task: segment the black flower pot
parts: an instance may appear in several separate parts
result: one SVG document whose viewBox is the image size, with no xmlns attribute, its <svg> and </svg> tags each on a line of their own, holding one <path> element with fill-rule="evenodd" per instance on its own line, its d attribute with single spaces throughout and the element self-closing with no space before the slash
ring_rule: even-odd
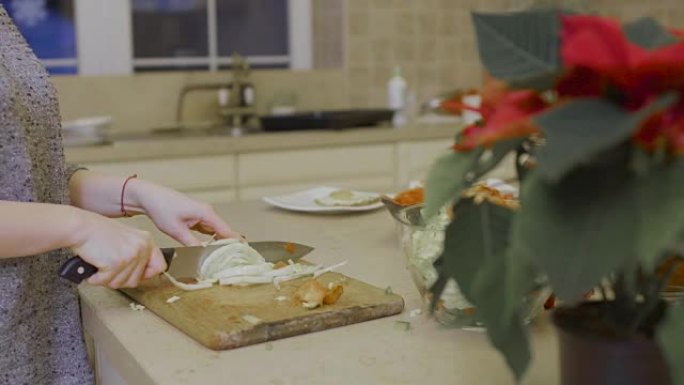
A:
<svg viewBox="0 0 684 385">
<path fill-rule="evenodd" d="M 554 311 L 552 319 L 558 331 L 559 339 L 561 378 L 561 385 L 672 385 L 668 367 L 661 350 L 653 339 L 645 336 L 619 337 L 610 333 L 598 334 L 595 328 L 586 326 L 599 321 L 591 318 L 600 317 L 600 311 L 596 311 L 600 304 L 596 303 L 586 303 L 574 308 L 561 308 Z"/>
</svg>

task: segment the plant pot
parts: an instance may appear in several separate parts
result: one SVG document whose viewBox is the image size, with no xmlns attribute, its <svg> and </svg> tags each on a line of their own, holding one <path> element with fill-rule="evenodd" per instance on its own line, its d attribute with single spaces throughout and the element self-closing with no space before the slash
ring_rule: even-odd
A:
<svg viewBox="0 0 684 385">
<path fill-rule="evenodd" d="M 552 319 L 558 331 L 560 355 L 561 385 L 583 385 L 590 384 L 613 385 L 672 385 L 667 364 L 660 349 L 653 339 L 642 336 L 627 337 L 623 338 L 588 330 L 587 324 L 598 323 L 601 311 L 597 311 L 601 303 L 584 303 L 577 307 L 556 309 L 553 313 Z"/>
</svg>

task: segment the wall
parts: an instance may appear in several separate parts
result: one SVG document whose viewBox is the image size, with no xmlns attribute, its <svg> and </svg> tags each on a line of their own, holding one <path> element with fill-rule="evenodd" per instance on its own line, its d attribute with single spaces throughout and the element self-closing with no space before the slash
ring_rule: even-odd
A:
<svg viewBox="0 0 684 385">
<path fill-rule="evenodd" d="M 313 0 L 314 60 L 320 69 L 302 72 L 284 71 L 255 71 L 252 76 L 257 86 L 259 112 L 266 112 L 270 101 L 279 91 L 294 92 L 298 97 L 298 108 L 306 109 L 382 106 L 386 105 L 386 85 L 394 66 L 399 65 L 420 102 L 439 93 L 458 88 L 480 87 L 482 77 L 470 15 L 471 11 L 501 11 L 519 9 L 535 4 L 563 4 L 569 7 L 615 16 L 628 20 L 649 14 L 674 27 L 684 28 L 684 8 L 678 0 L 359 0 Z M 93 115 L 112 115 L 115 119 L 115 129 L 121 133 L 173 124 L 177 97 L 183 84 L 211 81 L 225 81 L 230 75 L 226 73 L 166 73 L 138 75 L 131 77 L 100 77 L 56 78 L 64 120 Z M 185 113 L 190 120 L 206 120 L 216 116 L 214 92 L 191 96 Z"/>
<path fill-rule="evenodd" d="M 313 59 L 315 68 L 342 68 L 344 65 L 344 57 L 345 23 L 346 19 L 345 14 L 345 0 L 312 0 L 313 23 L 312 27 L 313 33 Z"/>
<path fill-rule="evenodd" d="M 52 78 L 58 91 L 62 118 L 66 121 L 81 117 L 106 115 L 114 117 L 113 130 L 119 133 L 136 132 L 174 125 L 178 97 L 184 85 L 202 83 L 227 82 L 231 75 L 227 72 L 168 72 L 135 75 L 131 76 L 104 76 L 56 77 Z M 346 85 L 343 70 L 288 71 L 261 70 L 253 71 L 250 77 L 254 83 L 257 91 L 256 95 L 257 109 L 260 113 L 266 113 L 269 109 L 269 104 L 276 94 L 283 92 L 294 93 L 297 97 L 297 105 L 302 110 L 322 108 L 333 109 L 346 107 Z M 184 121 L 191 123 L 218 119 L 216 91 L 191 93 L 187 96 L 184 111 Z"/>
<path fill-rule="evenodd" d="M 451 89 L 477 87 L 481 85 L 482 72 L 477 53 L 473 28 L 470 17 L 470 11 L 502 11 L 522 9 L 534 5 L 563 5 L 570 8 L 610 15 L 629 20 L 648 15 L 674 27 L 684 27 L 684 7 L 681 0 L 444 0 L 347 0 L 347 31 L 345 64 L 350 104 L 364 106 L 383 106 L 386 102 L 386 85 L 394 65 L 400 65 L 419 102 Z"/>
</svg>

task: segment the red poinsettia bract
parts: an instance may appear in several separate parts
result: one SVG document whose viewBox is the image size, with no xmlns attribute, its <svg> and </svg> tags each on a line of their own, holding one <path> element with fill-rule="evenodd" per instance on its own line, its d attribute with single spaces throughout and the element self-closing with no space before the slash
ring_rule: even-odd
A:
<svg viewBox="0 0 684 385">
<path fill-rule="evenodd" d="M 610 98 L 628 110 L 637 110 L 667 92 L 681 92 L 684 88 L 684 41 L 649 51 L 628 41 L 618 21 L 594 16 L 579 15 L 561 16 L 563 24 L 561 54 L 566 73 L 557 84 L 558 97 L 583 97 L 602 96 Z M 650 151 L 661 145 L 666 146 L 671 152 L 680 153 L 684 152 L 684 141 L 682 108 L 681 103 L 669 110 L 661 112 L 646 120 L 635 136 L 636 142 Z"/>
<path fill-rule="evenodd" d="M 559 101 L 590 97 L 605 97 L 619 104 L 629 111 L 638 110 L 668 92 L 680 92 L 680 102 L 674 107 L 648 118 L 635 135 L 635 141 L 646 149 L 651 150 L 664 145 L 673 153 L 684 154 L 684 100 L 684 54 L 684 41 L 649 51 L 629 41 L 625 35 L 619 22 L 608 18 L 585 15 L 561 15 L 562 26 L 560 54 L 565 72 L 557 83 L 555 89 Z M 483 117 L 483 124 L 468 126 L 454 148 L 459 151 L 467 151 L 479 146 L 490 146 L 497 141 L 523 136 L 538 132 L 531 119 L 534 115 L 550 107 L 537 92 L 529 90 L 509 91 L 502 81 L 488 82 L 483 93 L 482 106 L 479 110 Z M 682 31 L 670 30 L 675 35 Z"/>
<path fill-rule="evenodd" d="M 465 128 L 459 141 L 453 146 L 456 151 L 468 151 L 480 146 L 488 147 L 498 141 L 525 136 L 538 132 L 538 128 L 532 122 L 531 117 L 546 109 L 548 105 L 537 92 L 529 90 L 521 90 L 503 93 L 495 98 L 496 102 L 492 104 L 484 95 L 481 111 L 484 123 L 480 125 L 475 124 Z"/>
<path fill-rule="evenodd" d="M 647 119 L 634 137 L 636 143 L 648 151 L 655 151 L 663 147 L 668 153 L 680 156 L 684 155 L 684 100 L 680 99 L 679 103 L 667 110 L 656 113 Z"/>
</svg>

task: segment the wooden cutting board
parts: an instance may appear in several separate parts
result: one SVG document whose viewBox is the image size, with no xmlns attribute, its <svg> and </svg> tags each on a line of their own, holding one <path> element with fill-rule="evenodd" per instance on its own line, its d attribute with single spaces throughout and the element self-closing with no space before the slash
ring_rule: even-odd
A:
<svg viewBox="0 0 684 385">
<path fill-rule="evenodd" d="M 365 283 L 336 273 L 327 273 L 317 279 L 326 287 L 330 282 L 343 284 L 344 293 L 335 305 L 328 305 L 312 310 L 305 309 L 293 299 L 294 292 L 310 278 L 304 278 L 282 283 L 279 291 L 271 284 L 258 285 L 246 287 L 216 286 L 209 289 L 192 292 L 186 292 L 173 286 L 166 278 L 160 277 L 147 281 L 137 288 L 122 290 L 130 297 L 181 331 L 212 350 L 225 350 L 361 322 L 397 314 L 403 310 L 404 302 L 401 297 Z M 258 318 L 261 322 L 255 325 L 245 320 L 244 315 Z M 166 299 L 179 295 L 180 300 L 169 304 Z"/>
</svg>

